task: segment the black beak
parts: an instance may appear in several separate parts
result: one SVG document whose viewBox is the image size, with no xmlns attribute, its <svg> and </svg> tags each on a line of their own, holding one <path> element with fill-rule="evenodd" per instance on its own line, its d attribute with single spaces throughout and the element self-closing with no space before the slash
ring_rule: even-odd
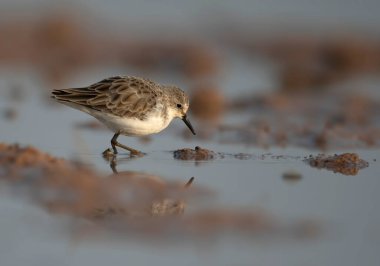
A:
<svg viewBox="0 0 380 266">
<path fill-rule="evenodd" d="M 187 118 L 186 113 L 182 118 L 182 119 L 187 126 L 193 134 L 193 135 L 197 135 L 196 134 L 190 122 Z"/>
</svg>

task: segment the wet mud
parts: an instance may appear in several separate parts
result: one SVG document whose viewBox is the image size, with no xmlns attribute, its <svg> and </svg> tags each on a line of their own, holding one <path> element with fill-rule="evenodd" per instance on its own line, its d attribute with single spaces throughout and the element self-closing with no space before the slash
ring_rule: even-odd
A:
<svg viewBox="0 0 380 266">
<path fill-rule="evenodd" d="M 186 148 L 177 150 L 173 152 L 173 156 L 175 159 L 182 160 L 190 160 L 201 161 L 212 160 L 216 158 L 217 154 L 213 151 L 196 146 L 194 149 Z"/>
<path fill-rule="evenodd" d="M 336 154 L 332 156 L 321 154 L 314 156 L 310 155 L 310 157 L 304 160 L 311 166 L 320 169 L 326 169 L 335 173 L 340 173 L 346 175 L 357 175 L 360 170 L 365 168 L 369 166 L 368 162 L 362 159 L 355 153 L 344 153 L 338 155 Z"/>
<path fill-rule="evenodd" d="M 179 182 L 167 181 L 160 177 L 139 172 L 127 171 L 105 176 L 90 169 L 83 165 L 54 157 L 31 147 L 21 147 L 17 144 L 11 145 L 1 143 L 0 148 L 0 177 L 4 185 L 15 188 L 24 187 L 23 193 L 30 201 L 51 213 L 67 215 L 76 219 L 83 218 L 95 223 L 89 226 L 101 226 L 98 230 L 124 234 L 134 229 L 134 234 L 138 233 L 145 234 L 153 230 L 160 234 L 178 234 L 201 237 L 205 235 L 221 234 L 226 230 L 238 233 L 245 233 L 271 236 L 280 232 L 288 237 L 297 237 L 300 231 L 304 231 L 304 225 L 300 222 L 290 225 L 282 224 L 273 217 L 264 211 L 234 210 L 220 208 L 216 209 L 200 208 L 192 211 L 179 220 L 174 216 L 183 215 L 186 211 L 187 201 L 195 205 L 200 198 L 204 200 L 213 194 L 209 189 L 196 186 L 197 180 L 193 177 L 183 183 Z M 78 227 L 74 230 L 83 230 L 82 224 Z"/>
</svg>

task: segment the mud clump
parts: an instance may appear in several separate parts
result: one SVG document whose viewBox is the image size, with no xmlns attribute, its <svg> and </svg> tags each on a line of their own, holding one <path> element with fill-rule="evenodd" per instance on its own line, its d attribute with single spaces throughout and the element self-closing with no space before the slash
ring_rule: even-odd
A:
<svg viewBox="0 0 380 266">
<path fill-rule="evenodd" d="M 216 153 L 210 150 L 204 149 L 196 145 L 195 149 L 186 148 L 177 150 L 173 152 L 174 158 L 180 160 L 193 160 L 198 161 L 207 160 L 211 160 L 215 159 L 216 155 Z"/>
<path fill-rule="evenodd" d="M 356 175 L 359 171 L 361 169 L 365 168 L 369 166 L 368 162 L 362 159 L 355 153 L 344 153 L 339 155 L 327 156 L 322 154 L 315 156 L 311 156 L 304 160 L 311 166 L 320 169 L 324 168 L 331 171 L 335 173 L 340 173 L 346 175 Z"/>
<path fill-rule="evenodd" d="M 284 181 L 292 182 L 296 182 L 302 179 L 302 175 L 299 173 L 293 170 L 291 171 L 287 171 L 282 174 L 282 177 Z"/>
<path fill-rule="evenodd" d="M 60 168 L 64 166 L 64 160 L 58 159 L 51 156 L 47 154 L 43 153 L 32 147 L 21 147 L 17 144 L 11 145 L 0 143 L 0 166 L 5 169 L 9 170 L 22 169 L 20 168 L 40 166 L 46 170 L 52 169 L 58 167 Z"/>
</svg>

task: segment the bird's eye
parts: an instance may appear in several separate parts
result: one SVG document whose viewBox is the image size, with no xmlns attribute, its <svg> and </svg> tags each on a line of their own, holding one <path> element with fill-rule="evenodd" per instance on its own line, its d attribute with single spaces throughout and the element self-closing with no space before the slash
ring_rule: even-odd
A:
<svg viewBox="0 0 380 266">
<path fill-rule="evenodd" d="M 180 104 L 175 105 L 178 107 L 176 108 L 182 108 L 182 105 Z"/>
</svg>

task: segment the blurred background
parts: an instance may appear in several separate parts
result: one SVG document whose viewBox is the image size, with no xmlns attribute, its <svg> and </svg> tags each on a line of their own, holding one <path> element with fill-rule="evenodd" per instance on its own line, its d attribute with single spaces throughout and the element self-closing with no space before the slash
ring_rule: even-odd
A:
<svg viewBox="0 0 380 266">
<path fill-rule="evenodd" d="M 42 89 L 42 94 L 48 96 L 51 90 L 73 86 L 85 86 L 112 75 L 133 75 L 147 77 L 161 83 L 178 85 L 191 95 L 194 118 L 208 126 L 200 126 L 200 136 L 207 138 L 214 137 L 209 124 L 236 133 L 233 137 L 229 135 L 221 137 L 227 142 L 247 142 L 263 146 L 284 144 L 288 142 L 294 145 L 327 147 L 332 125 L 345 123 L 342 135 L 350 135 L 350 140 L 359 138 L 355 146 L 377 145 L 376 132 L 365 130 L 352 137 L 353 131 L 362 130 L 360 123 L 371 120 L 373 104 L 368 102 L 368 98 L 378 97 L 377 91 L 380 55 L 378 33 L 377 1 L 366 0 L 360 3 L 343 3 L 339 1 L 321 1 L 312 4 L 302 1 L 240 1 L 232 3 L 228 1 L 157 2 L 153 1 L 113 1 L 105 3 L 99 1 L 61 2 L 2 1 L 0 61 L 4 75 L 2 81 L 12 87 L 26 87 L 19 77 L 26 75 L 32 79 L 29 84 Z M 228 120 L 229 113 L 255 111 L 248 121 L 255 136 L 249 139 Z M 332 142 L 333 148 L 348 145 L 340 140 Z M 280 127 L 272 126 L 272 130 L 263 133 L 269 124 L 280 123 Z M 255 114 L 270 109 L 270 117 Z M 299 131 L 306 131 L 313 133 L 301 137 Z M 256 135 L 267 135 L 265 141 Z"/>
<path fill-rule="evenodd" d="M 378 265 L 380 236 L 378 232 L 380 213 L 375 203 L 380 200 L 378 192 L 380 129 L 380 2 L 373 0 L 352 1 L 334 0 L 308 1 L 294 0 L 242 1 L 209 0 L 177 1 L 132 1 L 110 0 L 52 1 L 0 0 L 0 133 L 0 209 L 4 214 L 0 219 L 0 255 L 3 265 L 31 264 L 36 265 L 102 265 L 106 263 L 212 265 Z M 51 89 L 86 86 L 114 75 L 128 75 L 148 78 L 159 83 L 179 86 L 190 95 L 190 118 L 198 135 L 194 138 L 181 122 L 174 122 L 161 134 L 140 138 L 120 138 L 121 142 L 144 151 L 147 155 L 136 160 L 123 153 L 116 163 L 120 176 L 108 176 L 114 169 L 100 154 L 109 144 L 112 133 L 91 117 L 53 102 L 50 98 Z M 183 187 L 193 175 L 194 183 L 184 195 Z M 173 154 L 174 149 L 201 147 L 206 150 L 180 150 Z M 147 219 L 140 211 L 149 207 L 153 203 Z M 151 219 L 152 213 L 161 215 L 161 219 Z M 20 148 L 12 143 L 36 148 Z"/>
</svg>

